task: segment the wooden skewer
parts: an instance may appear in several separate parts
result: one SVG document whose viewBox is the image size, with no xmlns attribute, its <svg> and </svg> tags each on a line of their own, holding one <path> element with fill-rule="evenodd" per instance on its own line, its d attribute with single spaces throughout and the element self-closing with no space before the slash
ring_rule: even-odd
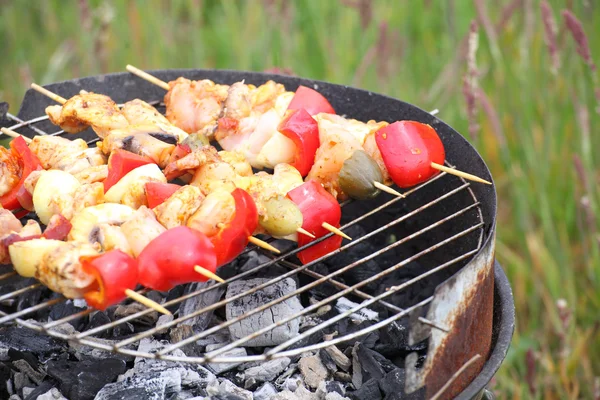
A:
<svg viewBox="0 0 600 400">
<path fill-rule="evenodd" d="M 305 235 L 313 239 L 317 238 L 314 235 L 302 228 L 298 228 L 297 231 L 297 232 Z"/>
<path fill-rule="evenodd" d="M 10 137 L 16 138 L 20 136 L 28 143 L 31 143 L 32 141 L 33 140 L 16 132 L 7 128 L 3 128 L 5 127 L 1 128 L 0 129 L 1 133 L 2 133 Z"/>
<path fill-rule="evenodd" d="M 379 189 L 380 190 L 398 197 L 405 198 L 406 196 L 390 187 L 376 181 L 373 182 L 373 183 L 375 187 Z"/>
<path fill-rule="evenodd" d="M 48 97 L 60 104 L 64 104 L 67 100 L 64 98 L 46 89 L 41 86 L 34 83 L 31 83 L 31 88 Z"/>
<path fill-rule="evenodd" d="M 128 71 L 137 76 L 168 91 L 170 88 L 167 82 L 165 82 L 139 69 L 131 65 L 127 65 L 126 67 L 127 71 Z"/>
<path fill-rule="evenodd" d="M 167 315 L 171 315 L 171 312 L 156 302 L 130 289 L 125 289 L 126 296 L 144 305 L 149 308 L 151 308 L 160 313 Z"/>
<path fill-rule="evenodd" d="M 352 240 L 353 239 L 339 229 L 326 222 L 323 222 L 321 226 L 327 230 L 337 235 L 347 239 L 350 240 Z"/>
<path fill-rule="evenodd" d="M 251 236 L 248 238 L 249 242 L 254 244 L 257 246 L 262 248 L 273 252 L 277 254 L 280 254 L 280 250 L 279 250 L 273 246 L 268 243 L 261 240 L 255 237 Z"/>
<path fill-rule="evenodd" d="M 217 275 L 206 269 L 200 266 L 196 265 L 194 268 L 195 271 L 209 279 L 212 279 L 221 283 L 224 283 L 225 281 Z"/>
<path fill-rule="evenodd" d="M 432 168 L 445 172 L 449 174 L 464 178 L 465 179 L 477 182 L 486 184 L 491 185 L 492 183 L 488 181 L 471 174 L 467 173 L 451 168 L 432 162 L 431 165 Z"/>
</svg>

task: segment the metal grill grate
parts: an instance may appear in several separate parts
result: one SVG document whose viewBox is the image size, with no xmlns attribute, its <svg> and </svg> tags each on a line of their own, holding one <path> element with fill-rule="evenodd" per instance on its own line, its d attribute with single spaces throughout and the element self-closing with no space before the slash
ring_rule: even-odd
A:
<svg viewBox="0 0 600 400">
<path fill-rule="evenodd" d="M 343 245 L 340 249 L 308 264 L 301 266 L 289 260 L 293 255 L 315 243 L 291 250 L 277 256 L 250 245 L 244 252 L 256 250 L 272 259 L 230 278 L 223 283 L 217 283 L 166 302 L 164 306 L 173 306 L 193 297 L 224 286 L 234 281 L 253 276 L 276 264 L 290 270 L 249 290 L 175 319 L 167 324 L 157 326 L 111 345 L 92 336 L 144 316 L 154 311 L 148 309 L 120 318 L 92 329 L 70 335 L 64 333 L 56 327 L 92 313 L 94 309 L 88 309 L 51 322 L 45 323 L 23 318 L 66 300 L 62 298 L 52 299 L 11 314 L 0 312 L 0 325 L 14 323 L 59 338 L 102 350 L 141 357 L 196 363 L 224 363 L 258 361 L 282 357 L 287 357 L 330 346 L 345 341 L 355 339 L 409 315 L 432 301 L 432 295 L 406 308 L 402 308 L 388 301 L 391 296 L 442 271 L 469 261 L 480 249 L 484 239 L 484 223 L 480 205 L 468 182 L 460 178 L 442 173 L 431 180 L 405 192 L 407 199 L 394 198 L 346 223 L 340 228 L 344 230 L 370 218 L 376 218 L 378 228 Z M 156 353 L 145 352 L 132 349 L 139 341 L 194 317 L 217 309 L 283 280 L 301 273 L 313 280 L 294 291 L 237 317 L 163 348 Z M 277 322 L 264 327 L 249 335 L 199 357 L 186 357 L 171 354 L 177 349 L 224 329 L 285 300 L 305 293 L 311 289 L 326 284 L 336 289 L 335 293 Z M 260 335 L 317 310 L 322 306 L 334 304 L 337 299 L 348 295 L 363 299 L 362 303 L 305 331 L 289 340 L 269 350 L 265 354 L 234 357 L 223 355 L 229 350 L 241 346 Z M 443 216 L 411 233 L 399 238 L 367 256 L 361 257 L 338 269 L 325 275 L 314 271 L 311 267 L 342 252 L 352 252 L 354 247 L 373 238 L 378 234 L 400 225 L 421 218 L 431 207 L 440 207 L 446 212 Z M 303 339 L 320 332 L 354 313 L 376 303 L 390 311 L 390 316 L 370 326 L 345 335 L 324 340 L 316 344 L 296 347 Z M 411 263 L 439 250 L 444 250 L 468 235 L 473 239 L 461 244 L 459 254 L 451 254 L 436 265 L 430 265 L 420 274 L 400 284 L 394 285 L 377 295 L 372 295 L 360 289 L 370 283 L 376 282 Z M 414 240 L 427 245 L 388 268 L 353 285 L 347 285 L 338 279 L 341 275 L 372 260 L 378 261 L 385 253 Z M 401 215 L 386 219 L 382 214 L 392 206 L 407 200 L 417 192 L 426 190 L 435 182 L 444 184 L 446 192 L 429 200 L 426 195 L 417 197 L 427 199 Z M 9 129 L 17 130 L 30 127 L 36 134 L 44 135 L 48 134 L 34 125 L 47 120 L 45 116 L 25 121 L 10 114 L 6 115 L 17 123 Z M 15 298 L 41 286 L 37 283 L 0 296 L 0 302 Z M 462 228 L 436 241 L 432 231 L 453 224 Z M 418 322 L 446 332 L 447 328 L 419 316 Z M 0 275 L 0 288 L 5 279 L 15 276 L 15 271 Z M 353 201 L 347 201 L 341 205 L 346 208 Z M 60 135 L 64 131 L 57 131 L 50 135 Z M 328 238 L 330 234 L 317 241 Z M 455 199 L 461 193 L 461 199 Z"/>
</svg>

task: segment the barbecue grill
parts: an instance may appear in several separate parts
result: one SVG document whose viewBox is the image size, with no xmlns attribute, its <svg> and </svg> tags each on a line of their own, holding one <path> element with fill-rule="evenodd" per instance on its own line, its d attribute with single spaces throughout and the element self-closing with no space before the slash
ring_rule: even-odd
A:
<svg viewBox="0 0 600 400">
<path fill-rule="evenodd" d="M 243 254 L 258 251 L 270 259 L 242 272 L 226 264 L 217 272 L 227 280 L 167 300 L 164 306 L 175 307 L 184 301 L 224 287 L 236 281 L 263 275 L 268 277 L 264 283 L 158 326 L 154 326 L 111 345 L 94 337 L 99 333 L 145 316 L 153 310 L 143 310 L 81 332 L 66 335 L 60 326 L 91 314 L 95 310 L 87 309 L 51 322 L 34 319 L 39 312 L 66 300 L 58 297 L 12 312 L 0 312 L 0 325 L 15 323 L 51 336 L 105 351 L 140 357 L 199 364 L 253 362 L 296 356 L 345 342 L 358 340 L 391 324 L 402 323 L 409 327 L 409 344 L 427 343 L 426 357 L 416 352 L 406 355 L 406 393 L 422 390 L 427 398 L 434 396 L 472 398 L 479 394 L 501 364 L 511 340 L 514 322 L 512 292 L 501 267 L 494 261 L 496 198 L 494 187 L 470 182 L 443 172 L 429 181 L 404 192 L 405 198 L 397 198 L 384 193 L 371 201 L 348 201 L 343 204 L 342 230 L 358 232 L 353 241 L 344 241 L 340 250 L 303 266 L 293 257 L 300 249 L 294 247 L 277 256 L 250 245 Z M 182 76 L 191 79 L 206 79 L 228 84 L 241 80 L 258 85 L 271 78 L 294 91 L 300 84 L 314 88 L 327 97 L 339 114 L 365 121 L 372 119 L 390 121 L 408 119 L 430 124 L 436 129 L 445 146 L 448 166 L 472 173 L 491 181 L 490 173 L 475 149 L 459 134 L 432 114 L 407 103 L 371 92 L 323 82 L 278 75 L 231 71 L 193 70 L 151 71 L 154 76 L 166 81 Z M 288 278 L 299 282 L 294 290 L 254 309 L 152 352 L 140 351 L 136 346 L 143 340 L 187 320 L 232 304 Z M 120 104 L 137 97 L 160 107 L 164 91 L 128 73 L 119 73 L 67 81 L 46 86 L 50 90 L 66 98 L 85 90 L 108 95 Z M 228 328 L 291 298 L 305 296 L 315 290 L 326 293 L 302 309 L 212 351 L 190 356 L 181 351 L 186 346 Z M 311 315 L 324 307 L 333 305 L 342 297 L 354 300 L 349 308 L 258 354 L 230 357 L 227 351 L 247 344 L 287 323 Z M 64 135 L 44 115 L 44 108 L 54 103 L 40 94 L 29 89 L 17 116 L 6 114 L 11 121 L 8 127 L 24 135 Z M 364 309 L 384 310 L 376 323 L 336 336 L 331 330 L 342 320 L 351 318 Z M 40 287 L 37 282 L 13 291 L 0 291 L 0 305 Z M 8 269 L 1 269 L 0 290 L 21 279 Z M 93 131 L 89 130 L 71 137 L 80 137 L 92 144 L 97 139 Z M 276 266 L 286 271 L 274 276 L 269 272 Z M 307 340 L 315 335 L 325 338 L 315 343 Z M 355 271 L 360 271 L 362 279 L 357 279 Z"/>
</svg>

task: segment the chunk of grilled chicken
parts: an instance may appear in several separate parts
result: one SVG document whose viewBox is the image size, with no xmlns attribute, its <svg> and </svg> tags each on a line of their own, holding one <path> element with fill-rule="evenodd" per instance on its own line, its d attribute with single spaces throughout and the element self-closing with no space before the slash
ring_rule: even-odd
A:
<svg viewBox="0 0 600 400">
<path fill-rule="evenodd" d="M 196 212 L 203 202 L 205 198 L 200 189 L 194 186 L 186 185 L 179 189 L 164 202 L 156 207 L 153 210 L 159 222 L 168 229 L 187 224 L 189 218 Z"/>
<path fill-rule="evenodd" d="M 176 80 L 169 82 L 170 89 L 165 96 L 164 100 L 166 107 L 166 117 L 172 124 L 190 134 L 198 132 L 211 133 L 216 127 L 218 119 L 222 112 L 223 104 L 228 94 L 228 86 L 217 84 L 209 80 L 192 81 L 181 77 Z"/>
<path fill-rule="evenodd" d="M 60 242 L 56 247 L 51 249 L 42 257 L 41 262 L 36 270 L 35 277 L 42 283 L 52 290 L 62 294 L 68 298 L 82 298 L 94 283 L 95 278 L 91 275 L 84 272 L 81 265 L 80 257 L 85 256 L 93 256 L 99 254 L 97 248 L 87 243 L 65 242 Z M 34 250 L 35 239 L 31 244 Z M 26 246 L 28 242 L 23 242 L 23 246 Z"/>
<path fill-rule="evenodd" d="M 136 258 L 142 251 L 151 241 L 162 233 L 166 231 L 166 228 L 157 221 L 154 212 L 146 206 L 142 206 L 132 214 L 121 226 L 121 230 L 126 236 L 132 252 Z"/>
<path fill-rule="evenodd" d="M 370 121 L 366 123 L 332 114 L 317 114 L 314 118 L 318 121 L 320 144 L 315 156 L 315 161 L 306 179 L 313 179 L 319 182 L 335 197 L 339 200 L 344 200 L 348 197 L 342 190 L 339 184 L 339 173 L 345 161 L 350 158 L 356 150 L 362 150 L 368 136 L 387 124 L 386 122 L 380 122 Z M 383 161 L 375 143 L 374 147 L 370 141 L 364 150 L 377 161 L 377 156 L 381 161 L 384 169 Z M 390 177 L 386 170 L 382 170 L 385 176 Z"/>
<path fill-rule="evenodd" d="M 22 238 L 34 237 L 42 233 L 39 223 L 38 222 L 30 219 L 24 227 L 13 213 L 8 210 L 0 208 L 0 264 L 10 264 L 10 258 L 8 250 L 8 245 L 17 239 Z"/>
<path fill-rule="evenodd" d="M 65 104 L 49 106 L 45 110 L 51 122 L 59 126 L 68 133 L 77 133 L 82 131 L 91 126 L 100 138 L 104 138 L 109 134 L 111 130 L 125 127 L 129 124 L 127 120 L 120 110 L 115 102 L 107 96 L 93 93 L 87 93 L 71 97 Z"/>
<path fill-rule="evenodd" d="M 130 126 L 138 126 L 143 127 L 151 126 L 155 128 L 147 133 L 158 135 L 162 134 L 173 137 L 179 142 L 183 141 L 188 135 L 185 131 L 172 124 L 169 120 L 151 105 L 139 99 L 134 99 L 124 104 L 121 111 L 129 123 Z"/>
<path fill-rule="evenodd" d="M 21 173 L 21 168 L 17 159 L 13 155 L 10 150 L 0 146 L 0 196 L 2 196 L 14 188 L 19 182 Z"/>
<path fill-rule="evenodd" d="M 58 169 L 73 174 L 77 174 L 88 168 L 106 164 L 106 158 L 98 147 L 89 148 L 86 142 L 81 139 L 71 140 L 56 136 L 35 136 L 29 146 L 32 151 L 38 158 L 44 169 Z"/>
</svg>

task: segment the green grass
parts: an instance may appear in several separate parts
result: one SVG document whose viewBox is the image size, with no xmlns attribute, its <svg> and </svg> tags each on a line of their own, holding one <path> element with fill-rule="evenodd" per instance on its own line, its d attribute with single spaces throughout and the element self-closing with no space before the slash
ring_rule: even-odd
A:
<svg viewBox="0 0 600 400">
<path fill-rule="evenodd" d="M 43 84 L 76 77 L 123 70 L 127 62 L 142 68 L 223 68 L 245 70 L 262 70 L 274 67 L 289 68 L 299 76 L 352 85 L 395 96 L 426 109 L 440 108 L 440 117 L 467 136 L 468 122 L 461 87 L 466 61 L 457 56 L 459 45 L 476 13 L 471 1 L 375 1 L 372 18 L 364 30 L 359 12 L 334 0 L 284 2 L 288 6 L 281 10 L 279 1 L 112 1 L 67 2 L 0 1 L 0 35 L 2 62 L 0 69 L 0 99 L 11 102 L 14 114 L 31 80 Z M 593 91 L 594 76 L 576 52 L 572 38 L 565 29 L 559 11 L 567 5 L 560 1 L 552 1 L 559 28 L 559 42 L 562 65 L 557 74 L 552 74 L 537 0 L 527 0 L 516 10 L 493 44 L 481 29 L 477 59 L 480 72 L 479 82 L 497 113 L 506 142 L 499 141 L 490 116 L 480 110 L 478 119 L 481 129 L 473 141 L 492 170 L 499 192 L 498 256 L 513 285 L 517 309 L 517 328 L 510 353 L 496 378 L 494 389 L 504 398 L 592 398 L 595 377 L 600 376 L 600 260 L 598 226 L 598 158 L 600 117 Z M 597 5 L 584 7 L 585 2 L 569 1 L 588 34 L 592 55 L 600 63 L 600 12 Z M 489 17 L 494 23 L 500 19 L 501 6 L 487 0 Z M 572 315 L 561 318 L 556 301 L 564 298 Z M 582 161 L 585 182 L 573 166 L 575 155 Z M 380 40 L 379 25 L 387 21 L 387 45 Z M 89 4 L 89 20 L 81 20 L 79 4 Z M 586 112 L 589 118 L 589 135 L 577 116 Z M 534 369 L 526 363 L 528 351 L 532 356 Z"/>
</svg>

